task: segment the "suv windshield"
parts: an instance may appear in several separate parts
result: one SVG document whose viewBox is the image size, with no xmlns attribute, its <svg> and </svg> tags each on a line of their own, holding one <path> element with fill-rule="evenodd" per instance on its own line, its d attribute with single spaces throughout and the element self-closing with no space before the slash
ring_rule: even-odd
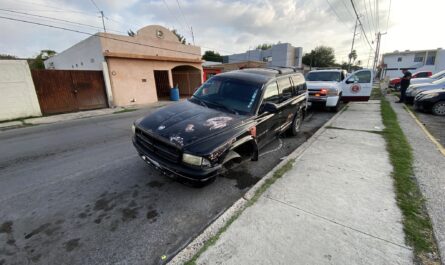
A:
<svg viewBox="0 0 445 265">
<path fill-rule="evenodd" d="M 330 72 L 328 71 L 324 71 L 322 72 L 309 72 L 306 77 L 306 80 L 309 81 L 334 81 L 339 82 L 341 81 L 341 77 L 340 72 L 334 71 Z"/>
<path fill-rule="evenodd" d="M 251 113 L 252 109 L 255 105 L 261 86 L 260 84 L 249 82 L 242 80 L 218 76 L 215 76 L 203 84 L 193 95 L 192 100 L 196 103 L 212 108 L 217 108 L 226 111 L 238 114 L 246 114 Z"/>
</svg>

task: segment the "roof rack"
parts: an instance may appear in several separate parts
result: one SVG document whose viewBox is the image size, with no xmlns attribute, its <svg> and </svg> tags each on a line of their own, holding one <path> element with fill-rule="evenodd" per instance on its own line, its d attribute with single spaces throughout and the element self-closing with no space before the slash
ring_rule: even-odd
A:
<svg viewBox="0 0 445 265">
<path fill-rule="evenodd" d="M 297 69 L 294 67 L 290 67 L 274 66 L 270 66 L 272 67 L 268 67 L 265 69 L 269 69 L 276 70 L 279 74 L 283 74 L 297 72 Z"/>
</svg>

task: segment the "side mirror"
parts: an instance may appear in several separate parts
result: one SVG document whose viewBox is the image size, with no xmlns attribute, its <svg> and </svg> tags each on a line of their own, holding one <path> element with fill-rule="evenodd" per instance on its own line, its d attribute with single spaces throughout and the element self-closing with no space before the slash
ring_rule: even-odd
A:
<svg viewBox="0 0 445 265">
<path fill-rule="evenodd" d="M 269 102 L 264 103 L 261 107 L 261 113 L 267 112 L 270 113 L 274 113 L 278 112 L 278 106 L 276 104 Z"/>
</svg>

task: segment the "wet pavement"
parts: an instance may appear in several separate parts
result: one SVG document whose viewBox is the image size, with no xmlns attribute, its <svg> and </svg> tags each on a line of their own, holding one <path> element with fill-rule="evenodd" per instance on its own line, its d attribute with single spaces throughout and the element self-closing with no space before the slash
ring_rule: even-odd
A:
<svg viewBox="0 0 445 265">
<path fill-rule="evenodd" d="M 272 142 L 261 151 L 262 155 L 258 162 L 246 161 L 230 170 L 210 184 L 202 188 L 198 188 L 166 178 L 146 165 L 137 155 L 131 143 L 130 126 L 133 120 L 144 115 L 146 110 L 119 114 L 55 124 L 37 126 L 0 132 L 0 264 L 162 264 L 176 253 L 241 196 L 284 157 L 300 145 L 330 118 L 334 113 L 318 112 L 311 113 L 303 126 L 300 137 L 282 137 Z"/>
</svg>

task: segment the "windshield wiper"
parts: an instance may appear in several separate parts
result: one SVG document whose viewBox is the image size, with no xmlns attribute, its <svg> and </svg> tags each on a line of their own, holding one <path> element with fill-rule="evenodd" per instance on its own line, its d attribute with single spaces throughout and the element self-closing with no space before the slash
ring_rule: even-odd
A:
<svg viewBox="0 0 445 265">
<path fill-rule="evenodd" d="M 238 112 L 236 110 L 229 107 L 223 104 L 216 102 L 210 102 L 210 104 L 212 104 L 218 107 L 220 107 L 234 114 L 238 115 Z"/>
<path fill-rule="evenodd" d="M 207 104 L 206 104 L 204 100 L 197 96 L 193 95 L 194 98 L 203 106 L 209 108 Z"/>
</svg>

